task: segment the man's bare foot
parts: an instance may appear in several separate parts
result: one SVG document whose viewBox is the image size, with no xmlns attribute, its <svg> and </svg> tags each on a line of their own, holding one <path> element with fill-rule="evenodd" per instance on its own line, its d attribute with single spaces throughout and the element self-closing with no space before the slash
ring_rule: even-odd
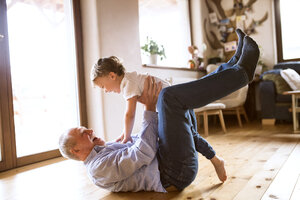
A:
<svg viewBox="0 0 300 200">
<path fill-rule="evenodd" d="M 214 167 L 219 179 L 221 180 L 219 181 L 225 182 L 227 178 L 225 167 L 225 161 L 221 158 L 216 155 L 209 161 L 211 161 Z"/>
</svg>

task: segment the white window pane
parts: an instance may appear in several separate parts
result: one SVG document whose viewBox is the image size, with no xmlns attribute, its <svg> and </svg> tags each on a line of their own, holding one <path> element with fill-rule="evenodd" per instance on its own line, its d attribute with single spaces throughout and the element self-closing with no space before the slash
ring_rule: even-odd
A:
<svg viewBox="0 0 300 200">
<path fill-rule="evenodd" d="M 76 87 L 76 69 L 73 31 L 70 1 L 56 0 L 50 1 L 20 1 L 7 1 L 8 9 L 8 28 L 13 94 L 14 116 L 17 152 L 18 157 L 51 150 L 58 148 L 58 139 L 63 130 L 75 126 L 79 126 L 79 118 Z"/>
<path fill-rule="evenodd" d="M 160 45 L 164 46 L 166 55 L 166 59 L 161 60 L 163 61 L 158 60 L 158 65 L 174 67 L 187 67 L 187 63 L 190 58 L 190 56 L 188 52 L 188 48 L 191 44 L 191 37 L 189 19 L 189 9 L 187 0 L 139 0 L 139 19 L 140 39 L 141 45 L 145 44 L 147 36 L 154 40 Z M 147 63 L 147 56 L 142 53 L 142 59 L 143 63 Z"/>
<path fill-rule="evenodd" d="M 286 1 L 280 1 L 280 9 L 281 21 L 282 39 L 283 59 L 287 60 L 288 59 L 292 59 L 299 58 L 300 56 L 300 41 L 299 37 L 300 33 L 300 27 L 298 21 L 300 18 L 300 14 L 299 10 L 300 6 L 300 1 L 298 0 L 292 0 Z"/>
</svg>

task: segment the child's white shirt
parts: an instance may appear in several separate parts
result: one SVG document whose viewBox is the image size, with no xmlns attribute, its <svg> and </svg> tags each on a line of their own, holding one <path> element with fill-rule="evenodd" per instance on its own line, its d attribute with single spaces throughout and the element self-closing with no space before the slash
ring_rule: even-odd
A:
<svg viewBox="0 0 300 200">
<path fill-rule="evenodd" d="M 135 72 L 127 72 L 125 73 L 120 85 L 120 90 L 125 100 L 127 100 L 135 96 L 141 96 L 142 93 L 144 89 L 144 82 L 146 78 L 149 75 L 145 74 L 140 74 L 134 71 Z M 164 88 L 170 86 L 170 85 L 168 82 L 161 79 L 157 77 L 154 77 L 156 83 L 161 82 L 162 84 L 162 88 Z"/>
</svg>

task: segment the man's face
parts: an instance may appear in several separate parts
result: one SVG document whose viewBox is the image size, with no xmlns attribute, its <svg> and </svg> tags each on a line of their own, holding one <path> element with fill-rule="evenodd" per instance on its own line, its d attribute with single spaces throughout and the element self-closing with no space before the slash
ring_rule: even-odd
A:
<svg viewBox="0 0 300 200">
<path fill-rule="evenodd" d="M 92 129 L 88 129 L 84 127 L 76 127 L 78 128 L 74 128 L 69 131 L 69 135 L 76 141 L 76 144 L 73 149 L 73 153 L 78 156 L 81 160 L 86 160 L 84 159 L 88 156 L 95 145 L 101 145 L 101 146 L 105 145 L 105 142 L 100 138 L 96 137 Z"/>
<path fill-rule="evenodd" d="M 102 89 L 107 93 L 112 92 L 116 93 L 120 93 L 120 84 L 117 79 L 117 75 L 115 73 L 111 72 L 107 75 L 102 77 L 97 77 L 94 82 L 95 84 L 96 85 Z"/>
</svg>

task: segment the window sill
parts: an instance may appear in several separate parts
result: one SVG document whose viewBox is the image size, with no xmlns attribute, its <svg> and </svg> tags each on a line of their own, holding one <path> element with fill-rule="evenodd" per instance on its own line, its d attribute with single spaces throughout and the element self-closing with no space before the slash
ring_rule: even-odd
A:
<svg viewBox="0 0 300 200">
<path fill-rule="evenodd" d="M 183 68 L 176 67 L 162 66 L 148 64 L 144 64 L 141 66 L 148 68 L 164 69 L 167 70 L 177 70 L 190 71 L 199 72 L 206 73 L 206 70 L 195 69 L 185 68 L 181 67 Z"/>
</svg>

